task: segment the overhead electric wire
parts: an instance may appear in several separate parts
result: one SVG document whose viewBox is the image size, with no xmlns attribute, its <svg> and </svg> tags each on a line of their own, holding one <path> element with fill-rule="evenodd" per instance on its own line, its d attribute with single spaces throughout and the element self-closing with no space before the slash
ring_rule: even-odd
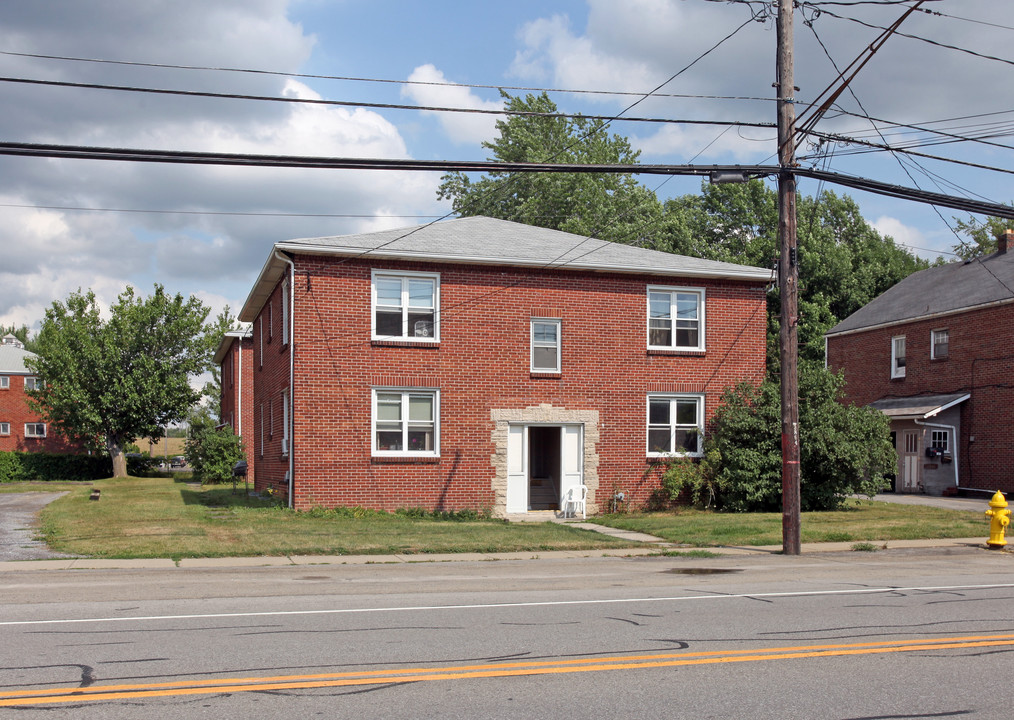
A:
<svg viewBox="0 0 1014 720">
<path fill-rule="evenodd" d="M 774 123 L 753 123 L 733 121 L 692 120 L 681 120 L 666 118 L 631 118 L 612 115 L 600 116 L 562 113 L 546 113 L 500 109 L 463 108 L 332 100 L 308 98 L 296 98 L 187 90 L 178 90 L 102 84 L 6 77 L 0 77 L 0 82 L 74 88 L 193 97 L 212 98 L 313 105 L 405 110 L 533 117 L 579 118 L 608 121 L 620 119 L 624 121 L 669 124 L 727 125 L 766 128 L 776 127 Z"/>
<path fill-rule="evenodd" d="M 443 215 L 412 215 L 400 214 L 394 215 L 330 213 L 259 212 L 239 211 L 187 210 L 159 209 L 117 208 L 60 205 L 49 205 L 6 203 L 0 203 L 0 207 L 8 208 L 71 211 L 147 214 L 165 214 L 180 215 L 260 217 L 307 218 L 389 219 L 428 219 L 446 217 Z"/>
<path fill-rule="evenodd" d="M 92 63 L 167 69 L 221 72 L 286 77 L 298 79 L 317 79 L 369 83 L 500 90 L 511 90 L 523 92 L 584 94 L 618 96 L 642 96 L 642 92 L 631 91 L 555 88 L 451 82 L 374 78 L 301 73 L 228 67 L 204 66 L 127 61 L 7 51 L 0 50 L 0 55 L 85 63 Z M 767 97 L 656 93 L 654 97 L 684 99 L 702 99 L 775 102 L 774 98 Z"/>
</svg>

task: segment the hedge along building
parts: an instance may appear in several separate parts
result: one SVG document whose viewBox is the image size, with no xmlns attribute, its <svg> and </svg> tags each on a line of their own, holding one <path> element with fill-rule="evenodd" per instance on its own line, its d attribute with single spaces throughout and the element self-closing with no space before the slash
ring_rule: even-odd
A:
<svg viewBox="0 0 1014 720">
<path fill-rule="evenodd" d="M 410 228 L 349 236 L 285 241 L 275 245 L 238 317 L 253 326 L 253 424 L 243 435 L 256 449 L 255 487 L 283 493 L 297 509 L 360 505 L 374 508 L 481 509 L 497 516 L 558 508 L 569 487 L 586 486 L 589 513 L 604 508 L 617 492 L 634 504 L 644 503 L 658 486 L 660 462 L 678 455 L 700 455 L 703 431 L 724 390 L 741 381 L 759 383 L 764 373 L 768 270 L 684 257 L 500 220 L 472 217 Z"/>
</svg>

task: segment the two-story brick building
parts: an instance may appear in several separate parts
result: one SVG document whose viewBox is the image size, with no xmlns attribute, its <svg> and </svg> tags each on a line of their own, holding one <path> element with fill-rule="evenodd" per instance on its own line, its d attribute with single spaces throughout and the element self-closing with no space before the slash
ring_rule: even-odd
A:
<svg viewBox="0 0 1014 720">
<path fill-rule="evenodd" d="M 253 334 L 251 329 L 226 332 L 215 354 L 214 361 L 220 368 L 221 395 L 220 400 L 220 421 L 230 427 L 237 436 L 245 437 L 254 426 L 253 403 Z M 248 477 L 253 477 L 255 472 L 256 456 L 251 435 L 245 444 Z"/>
<path fill-rule="evenodd" d="M 1014 491 L 1014 441 L 1009 430 L 1014 414 L 1014 257 L 1014 232 L 1000 238 L 999 251 L 988 257 L 931 268 L 911 275 L 834 327 L 826 336 L 828 366 L 845 372 L 847 401 L 878 408 L 890 417 L 899 457 L 896 490 L 940 494 L 960 488 Z"/>
<path fill-rule="evenodd" d="M 349 236 L 286 241 L 274 246 L 238 318 L 252 324 L 253 424 L 242 433 L 256 455 L 255 487 L 284 493 L 295 508 L 361 505 L 375 508 L 484 509 L 498 516 L 557 507 L 570 487 L 586 486 L 589 513 L 603 508 L 618 491 L 636 506 L 658 486 L 657 462 L 671 456 L 700 454 L 702 435 L 724 389 L 740 381 L 761 382 L 764 370 L 768 270 L 684 257 L 489 218 L 473 217 L 410 228 Z"/>
<path fill-rule="evenodd" d="M 26 390 L 34 389 L 39 380 L 26 366 L 25 360 L 34 356 L 15 336 L 8 335 L 0 339 L 0 451 L 43 452 L 57 453 L 78 451 L 80 447 L 69 443 L 61 436 L 53 432 L 38 414 L 32 411 L 28 404 Z"/>
</svg>

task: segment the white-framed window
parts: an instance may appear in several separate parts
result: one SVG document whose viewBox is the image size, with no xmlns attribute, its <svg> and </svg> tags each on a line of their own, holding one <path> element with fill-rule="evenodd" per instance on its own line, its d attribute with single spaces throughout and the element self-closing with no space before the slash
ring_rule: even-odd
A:
<svg viewBox="0 0 1014 720">
<path fill-rule="evenodd" d="M 704 412 L 704 395 L 649 395 L 647 401 L 647 453 L 649 457 L 682 456 L 699 456 L 702 451 Z"/>
<path fill-rule="evenodd" d="M 701 288 L 687 288 L 650 286 L 647 293 L 647 322 L 648 344 L 649 348 L 684 350 L 705 350 L 705 290 Z"/>
<path fill-rule="evenodd" d="M 0 376 L 0 390 L 4 390 L 9 389 L 10 385 L 10 377 L 5 375 Z"/>
<path fill-rule="evenodd" d="M 439 452 L 439 391 L 430 389 L 374 388 L 372 402 L 372 453 L 377 456 L 437 456 Z"/>
<path fill-rule="evenodd" d="M 289 449 L 289 427 L 291 414 L 290 411 L 290 394 L 287 389 L 282 391 L 282 409 L 283 413 L 282 420 L 282 434 L 281 443 L 283 455 L 288 455 Z"/>
<path fill-rule="evenodd" d="M 892 337 L 891 378 L 902 378 L 906 376 L 906 340 L 905 336 Z"/>
<path fill-rule="evenodd" d="M 0 436 L 8 436 L 11 434 L 10 427 L 10 422 L 0 422 Z"/>
<path fill-rule="evenodd" d="M 259 353 L 258 367 L 263 368 L 264 348 L 263 313 L 258 316 Z"/>
<path fill-rule="evenodd" d="M 46 423 L 25 423 L 25 438 L 46 438 Z"/>
<path fill-rule="evenodd" d="M 944 359 L 949 357 L 949 329 L 931 330 L 931 359 Z"/>
<path fill-rule="evenodd" d="M 289 306 L 290 302 L 289 297 L 289 282 L 287 278 L 282 282 L 281 319 L 281 332 L 282 344 L 285 345 L 289 343 Z"/>
<path fill-rule="evenodd" d="M 438 312 L 439 308 L 439 275 L 430 273 L 394 273 L 374 271 L 372 275 L 372 339 L 392 339 L 425 342 L 436 342 L 439 338 Z"/>
<path fill-rule="evenodd" d="M 32 391 L 42 389 L 44 385 L 43 381 L 37 377 L 33 376 L 26 376 L 24 382 L 24 387 L 26 391 L 31 390 Z"/>
<path fill-rule="evenodd" d="M 273 338 L 273 301 L 269 301 L 268 310 L 269 310 L 268 317 L 269 321 L 268 322 L 268 342 L 270 343 Z"/>
<path fill-rule="evenodd" d="M 263 402 L 260 405 L 260 434 L 258 448 L 260 457 L 264 456 L 265 427 L 266 421 Z"/>
<path fill-rule="evenodd" d="M 945 430 L 933 430 L 931 434 L 931 447 L 932 447 L 942 452 L 948 452 L 949 432 Z"/>
<path fill-rule="evenodd" d="M 550 372 L 557 373 L 561 371 L 561 319 L 531 318 L 530 339 L 531 350 L 530 361 L 530 368 L 532 372 Z"/>
</svg>

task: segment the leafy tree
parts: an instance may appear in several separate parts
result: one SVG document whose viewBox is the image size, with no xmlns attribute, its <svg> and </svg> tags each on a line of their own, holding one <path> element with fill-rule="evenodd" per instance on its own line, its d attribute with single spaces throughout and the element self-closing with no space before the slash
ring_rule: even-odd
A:
<svg viewBox="0 0 1014 720">
<path fill-rule="evenodd" d="M 854 494 L 873 495 L 883 487 L 885 477 L 895 471 L 897 456 L 889 437 L 889 420 L 871 408 L 847 405 L 842 402 L 843 376 L 831 373 L 814 362 L 802 362 L 799 369 L 800 405 L 800 504 L 803 511 L 838 509 L 847 497 Z M 718 500 L 722 508 L 734 511 L 778 511 L 781 506 L 781 438 L 780 391 L 777 383 L 767 379 L 758 389 L 746 383 L 727 391 L 715 416 L 706 447 L 719 455 L 718 469 L 713 484 L 720 489 Z"/>
<path fill-rule="evenodd" d="M 454 211 L 463 216 L 482 215 L 616 241 L 638 243 L 661 218 L 661 207 L 655 195 L 637 183 L 632 174 L 574 173 L 492 172 L 476 181 L 460 171 L 443 175 L 437 197 L 451 200 Z M 626 137 L 608 134 L 605 122 L 580 117 L 572 118 L 515 115 L 497 122 L 498 137 L 493 142 L 483 142 L 483 147 L 492 152 L 491 161 L 507 162 L 636 164 L 639 152 L 633 150 Z M 509 111 L 556 114 L 557 107 L 546 94 L 517 97 L 501 92 Z"/>
<path fill-rule="evenodd" d="M 218 428 L 209 408 L 201 407 L 190 415 L 190 433 L 185 446 L 185 454 L 189 466 L 193 469 L 195 478 L 207 483 L 227 482 L 234 479 L 233 469 L 236 463 L 246 458 L 242 440 L 227 426 Z"/>
<path fill-rule="evenodd" d="M 956 219 L 957 231 L 968 237 L 952 247 L 953 251 L 961 258 L 966 260 L 984 256 L 994 253 L 997 249 L 997 240 L 1001 234 L 1014 225 L 1014 221 L 1005 218 L 989 217 L 983 222 L 970 215 L 967 221 Z"/>
<path fill-rule="evenodd" d="M 159 284 L 149 298 L 140 298 L 128 287 L 111 307 L 109 321 L 102 319 L 93 292 L 74 292 L 63 302 L 56 301 L 47 311 L 37 341 L 37 358 L 27 360 L 30 369 L 43 379 L 43 387 L 29 395 L 30 405 L 64 436 L 87 443 L 102 442 L 112 459 L 114 478 L 127 475 L 123 448 L 140 437 L 160 435 L 162 426 L 180 421 L 201 395 L 190 386 L 190 376 L 202 373 L 209 364 L 209 345 L 203 324 L 209 310 L 196 297 L 168 296 Z"/>
</svg>

